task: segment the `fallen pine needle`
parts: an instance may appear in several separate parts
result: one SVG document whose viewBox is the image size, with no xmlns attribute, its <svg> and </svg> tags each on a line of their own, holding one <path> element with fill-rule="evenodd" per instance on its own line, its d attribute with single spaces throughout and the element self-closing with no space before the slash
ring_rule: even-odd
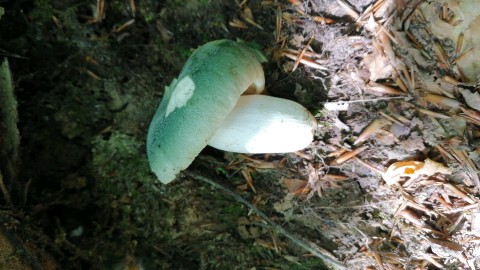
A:
<svg viewBox="0 0 480 270">
<path fill-rule="evenodd" d="M 343 154 L 331 162 L 331 165 L 336 166 L 334 165 L 339 165 L 350 159 L 354 157 L 360 153 L 368 148 L 367 146 L 361 146 L 349 152 L 347 152 Z"/>
<path fill-rule="evenodd" d="M 295 55 L 293 55 L 287 52 L 282 53 L 282 55 L 286 57 L 296 61 L 296 63 L 298 62 L 310 67 L 313 68 L 321 70 L 328 70 L 327 68 L 317 63 L 313 60 L 309 58 L 303 57 L 299 57 Z M 298 64 L 297 65 L 298 67 Z"/>
<path fill-rule="evenodd" d="M 353 144 L 354 146 L 360 144 L 360 143 L 365 141 L 372 136 L 378 131 L 380 130 L 380 129 L 384 124 L 384 122 L 378 119 L 374 119 L 362 132 L 358 137 Z"/>
<path fill-rule="evenodd" d="M 448 116 L 444 114 L 435 112 L 425 109 L 421 108 L 417 108 L 417 109 L 420 113 L 428 115 L 436 118 L 445 119 L 450 119 L 450 116 Z"/>
</svg>

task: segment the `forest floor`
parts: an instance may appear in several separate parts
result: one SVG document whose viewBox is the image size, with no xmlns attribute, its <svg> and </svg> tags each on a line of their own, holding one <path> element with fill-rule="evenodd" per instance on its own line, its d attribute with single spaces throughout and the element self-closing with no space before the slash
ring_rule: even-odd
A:
<svg viewBox="0 0 480 270">
<path fill-rule="evenodd" d="M 11 108 L 0 119 L 0 142 L 5 151 L 1 151 L 0 269 L 236 269 L 342 269 L 403 269 L 480 269 L 480 184 L 478 171 L 480 166 L 480 96 L 477 88 L 476 41 L 470 33 L 480 22 L 480 9 L 453 0 L 423 1 L 366 0 L 348 1 L 318 0 L 260 1 L 184 0 L 154 1 L 100 0 L 62 1 L 28 0 L 0 2 L 4 12 L 0 20 L 0 55 L 8 59 L 18 105 L 1 91 L 0 108 Z M 184 173 L 168 185 L 161 184 L 150 170 L 145 151 L 146 134 L 152 117 L 162 97 L 164 87 L 174 79 L 196 47 L 216 39 L 240 39 L 258 43 L 269 59 L 264 66 L 268 94 L 293 100 L 308 108 L 319 121 L 312 144 L 301 152 L 273 155 L 246 155 L 224 152 L 207 147 Z M 227 187 L 262 211 L 269 221 L 228 193 L 200 180 L 206 178 Z M 6 61 L 2 60 L 2 82 L 6 80 Z M 18 117 L 18 129 L 7 124 Z M 317 253 L 298 245 L 299 240 Z M 284 232 L 294 236 L 298 241 L 291 241 Z M 314 255 L 332 256 L 325 261 Z"/>
</svg>

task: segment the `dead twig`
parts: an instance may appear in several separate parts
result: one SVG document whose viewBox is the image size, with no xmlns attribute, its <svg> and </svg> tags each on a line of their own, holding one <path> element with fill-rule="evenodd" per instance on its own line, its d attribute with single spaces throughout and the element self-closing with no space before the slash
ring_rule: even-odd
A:
<svg viewBox="0 0 480 270">
<path fill-rule="evenodd" d="M 334 166 L 339 165 L 354 157 L 368 148 L 367 146 L 362 146 L 350 151 L 345 153 L 340 156 L 331 162 L 331 165 Z"/>
</svg>

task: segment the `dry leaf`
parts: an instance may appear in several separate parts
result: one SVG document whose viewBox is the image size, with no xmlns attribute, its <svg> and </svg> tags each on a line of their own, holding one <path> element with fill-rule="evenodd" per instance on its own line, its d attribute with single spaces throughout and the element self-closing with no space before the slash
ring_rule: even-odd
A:
<svg viewBox="0 0 480 270">
<path fill-rule="evenodd" d="M 390 132 L 397 138 L 408 135 L 412 129 L 408 126 L 397 123 L 393 123 L 390 129 Z"/>
<path fill-rule="evenodd" d="M 480 111 L 480 95 L 477 91 L 473 93 L 469 91 L 471 90 L 459 88 L 461 89 L 459 89 L 468 106 L 478 111 Z"/>
<path fill-rule="evenodd" d="M 368 68 L 370 75 L 370 80 L 373 81 L 389 78 L 393 75 L 393 68 L 390 64 L 390 59 L 386 56 L 381 53 L 383 52 L 374 51 L 373 53 L 365 55 L 363 59 L 364 64 Z"/>
<path fill-rule="evenodd" d="M 283 182 L 286 186 L 289 193 L 292 194 L 299 196 L 300 195 L 306 191 L 308 183 L 308 181 L 299 179 L 293 179 L 285 178 L 284 177 Z"/>
<path fill-rule="evenodd" d="M 420 9 L 429 23 L 431 32 L 440 39 L 448 38 L 454 42 L 456 42 L 460 33 L 464 33 L 463 49 L 460 49 L 460 54 L 472 49 L 466 56 L 461 58 L 457 62 L 462 69 L 465 76 L 468 82 L 476 82 L 480 77 L 480 62 L 477 60 L 480 56 L 480 35 L 477 34 L 480 27 L 480 6 L 477 1 L 447 0 L 440 0 L 438 1 L 426 2 L 421 5 Z M 453 17 L 446 20 L 442 20 L 439 15 L 437 8 L 445 4 L 453 15 Z"/>
<path fill-rule="evenodd" d="M 424 138 L 417 132 L 412 132 L 412 133 L 409 138 L 406 139 L 401 141 L 400 143 L 405 150 L 409 152 L 417 151 L 422 151 L 425 149 Z"/>
<path fill-rule="evenodd" d="M 389 166 L 387 170 L 382 176 L 386 183 L 390 185 L 394 184 L 401 180 L 401 178 L 405 177 L 409 177 L 414 178 L 423 175 L 431 176 L 437 173 L 447 174 L 451 174 L 450 170 L 442 164 L 431 160 L 427 158 L 424 162 L 414 161 L 406 161 L 396 162 Z"/>
<path fill-rule="evenodd" d="M 433 243 L 449 249 L 455 251 L 460 251 L 460 252 L 464 251 L 463 246 L 455 242 L 447 240 L 438 239 L 430 237 L 429 236 L 428 240 Z"/>
</svg>

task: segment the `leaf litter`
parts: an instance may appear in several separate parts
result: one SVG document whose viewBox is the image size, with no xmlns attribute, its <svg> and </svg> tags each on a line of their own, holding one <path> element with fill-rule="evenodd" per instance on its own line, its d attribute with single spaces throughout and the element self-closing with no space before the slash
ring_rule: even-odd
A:
<svg viewBox="0 0 480 270">
<path fill-rule="evenodd" d="M 477 269 L 480 265 L 478 258 L 478 247 L 468 241 L 472 232 L 467 228 L 474 222 L 478 223 L 478 215 L 475 209 L 480 188 L 478 181 L 478 145 L 473 143 L 478 139 L 479 93 L 476 85 L 478 73 L 476 51 L 479 45 L 471 33 L 480 19 L 480 12 L 475 3 L 466 1 L 374 1 L 355 7 L 353 2 L 338 0 L 336 8 L 316 1 L 302 7 L 306 14 L 318 12 L 336 16 L 350 16 L 355 23 L 355 30 L 335 37 L 337 51 L 328 46 L 331 42 L 317 33 L 328 35 L 329 31 L 321 28 L 313 31 L 316 41 L 323 45 L 321 54 L 330 54 L 322 64 L 330 71 L 329 75 L 334 83 L 328 94 L 328 105 L 358 100 L 366 102 L 352 103 L 346 108 L 329 110 L 327 121 L 340 122 L 348 128 L 337 124 L 329 127 L 340 131 L 321 131 L 319 136 L 325 144 L 317 144 L 311 147 L 326 160 L 313 158 L 313 166 L 319 161 L 324 171 L 337 170 L 359 184 L 363 191 L 364 204 L 350 205 L 347 198 L 336 202 L 325 199 L 339 192 L 348 192 L 349 185 L 335 184 L 330 187 L 339 191 L 321 189 L 311 184 L 319 181 L 322 172 L 306 170 L 305 179 L 283 180 L 289 191 L 288 199 L 293 194 L 308 201 L 297 206 L 322 221 L 336 219 L 338 223 L 348 217 L 339 231 L 334 234 L 342 244 L 334 254 L 349 262 L 361 263 L 366 268 L 370 267 L 380 269 L 415 268 L 421 269 L 457 267 L 456 269 Z M 370 38 L 369 42 L 357 41 L 370 50 L 358 55 L 352 43 L 347 51 L 351 57 L 363 55 L 357 65 L 335 62 L 341 60 L 335 54 L 342 50 L 342 41 L 354 38 L 355 34 L 364 35 Z M 355 235 L 357 230 L 367 243 L 357 240 L 343 241 L 339 238 Z M 379 224 L 380 230 L 370 234 L 364 223 Z M 311 200 L 312 196 L 305 196 L 307 186 L 310 192 L 317 190 L 320 200 Z M 344 246 L 359 246 L 358 253 L 344 253 Z M 363 209 L 350 217 L 340 209 Z M 375 100 L 374 96 L 389 97 L 402 94 L 405 98 Z M 292 22 L 287 29 L 311 29 Z M 306 41 L 294 36 L 299 50 Z M 316 73 L 314 66 L 305 65 L 305 72 Z M 318 225 L 323 234 L 327 229 Z M 377 216 L 367 215 L 376 210 Z M 380 175 L 385 182 L 378 182 Z M 463 53 L 471 55 L 464 58 Z M 305 168 L 313 167 L 308 163 Z"/>
</svg>

